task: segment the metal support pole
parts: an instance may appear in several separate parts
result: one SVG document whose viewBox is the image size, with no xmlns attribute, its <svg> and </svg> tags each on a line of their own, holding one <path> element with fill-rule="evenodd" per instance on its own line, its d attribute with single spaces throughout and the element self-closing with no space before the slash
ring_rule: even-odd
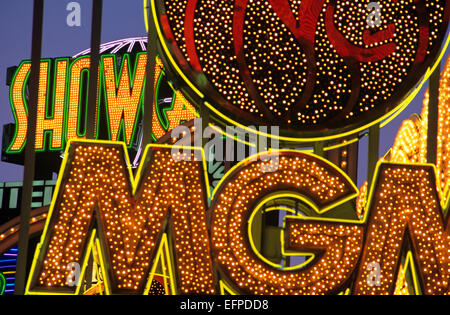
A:
<svg viewBox="0 0 450 315">
<path fill-rule="evenodd" d="M 102 14 L 103 0 L 93 0 L 92 20 L 91 31 L 91 41 L 90 64 L 89 80 L 88 101 L 87 111 L 86 130 L 86 139 L 96 139 L 96 129 L 95 131 L 97 112 L 97 102 L 99 71 L 100 49 L 101 36 L 102 18 Z"/>
<path fill-rule="evenodd" d="M 30 98 L 28 104 L 28 123 L 27 138 L 25 146 L 25 152 L 24 175 L 21 205 L 20 226 L 19 237 L 18 256 L 16 272 L 16 276 L 15 295 L 23 295 L 25 291 L 28 254 L 29 230 L 33 184 L 35 172 L 35 144 L 36 132 L 37 108 L 39 88 L 40 66 L 42 40 L 44 0 L 35 0 L 33 12 L 32 48 L 31 57 L 32 60 L 29 87 L 30 87 Z"/>
<path fill-rule="evenodd" d="M 266 231 L 267 225 L 266 210 L 267 206 L 265 204 L 262 208 L 261 213 L 261 218 L 260 222 L 261 230 L 260 248 L 260 252 L 263 256 L 265 255 L 266 241 Z"/>
<path fill-rule="evenodd" d="M 152 15 L 152 11 L 148 1 L 147 8 L 147 13 L 149 25 L 148 33 L 147 50 L 146 80 L 145 87 L 144 107 L 143 124 L 143 131 L 142 148 L 144 148 L 153 141 L 152 137 L 153 113 L 153 109 L 155 93 L 154 83 L 155 77 L 155 73 L 157 50 L 157 34 L 156 29 L 155 22 Z"/>
<path fill-rule="evenodd" d="M 379 123 L 369 128 L 369 139 L 368 162 L 367 177 L 369 188 L 371 187 L 376 166 L 377 163 L 379 159 L 379 145 L 380 131 L 380 127 Z"/>
<path fill-rule="evenodd" d="M 314 154 L 320 156 L 320 157 L 324 157 L 324 142 L 322 141 L 318 141 L 314 143 Z"/>
<path fill-rule="evenodd" d="M 200 115 L 202 123 L 202 129 L 199 134 L 202 138 L 202 147 L 205 148 L 210 139 L 202 137 L 205 130 L 209 125 L 210 121 L 209 111 L 208 110 L 204 104 L 201 104 L 200 109 Z"/>
<path fill-rule="evenodd" d="M 88 103 L 87 108 L 86 131 L 86 139 L 96 139 L 96 126 L 98 94 L 99 76 L 100 49 L 101 39 L 102 17 L 103 0 L 93 0 L 92 14 L 91 35 L 90 67 L 89 76 Z M 92 285 L 92 268 L 93 260 L 90 256 L 85 278 L 86 279 L 85 288 L 87 291 Z"/>
<path fill-rule="evenodd" d="M 92 255 L 88 260 L 88 262 L 85 273 L 85 277 L 86 281 L 85 282 L 85 291 L 89 290 L 92 286 L 93 268 L 94 260 Z"/>
<path fill-rule="evenodd" d="M 427 146 L 427 162 L 433 164 L 437 164 L 437 148 L 438 126 L 439 104 L 440 63 L 430 77 L 429 82 L 429 94 L 428 117 Z"/>
</svg>

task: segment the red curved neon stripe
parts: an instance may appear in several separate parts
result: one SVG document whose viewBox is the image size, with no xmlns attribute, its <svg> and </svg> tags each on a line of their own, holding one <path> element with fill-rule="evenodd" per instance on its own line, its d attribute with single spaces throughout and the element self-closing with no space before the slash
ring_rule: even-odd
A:
<svg viewBox="0 0 450 315">
<path fill-rule="evenodd" d="M 327 7 L 325 21 L 327 34 L 331 43 L 340 56 L 344 58 L 353 58 L 360 62 L 373 62 L 385 59 L 396 50 L 397 46 L 395 43 L 389 43 L 371 48 L 361 48 L 354 45 L 347 40 L 339 31 L 334 24 L 333 19 L 335 9 L 335 5 L 332 4 Z M 384 41 L 390 39 L 385 36 L 391 35 L 388 31 L 380 34 L 376 38 Z"/>
</svg>

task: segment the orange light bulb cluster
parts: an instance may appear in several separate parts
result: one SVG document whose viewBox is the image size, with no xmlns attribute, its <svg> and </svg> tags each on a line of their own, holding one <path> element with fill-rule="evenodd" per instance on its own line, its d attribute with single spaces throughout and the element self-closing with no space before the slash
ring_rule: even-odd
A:
<svg viewBox="0 0 450 315">
<path fill-rule="evenodd" d="M 362 227 L 345 227 L 345 225 L 333 226 L 333 224 L 316 224 L 314 228 L 295 222 L 292 233 L 288 233 L 289 244 L 296 248 L 300 248 L 303 239 L 311 240 L 307 247 L 315 242 L 317 246 L 329 246 L 330 253 L 323 255 L 311 270 L 283 271 L 271 268 L 260 260 L 248 245 L 247 222 L 255 205 L 267 194 L 282 191 L 291 191 L 307 197 L 320 208 L 329 206 L 354 192 L 344 176 L 325 162 L 314 157 L 297 152 L 280 152 L 278 157 L 272 157 L 271 162 L 251 162 L 234 171 L 219 191 L 212 205 L 212 214 L 211 239 L 216 261 L 239 292 L 257 294 L 280 294 L 325 293 L 340 286 L 357 260 L 362 244 Z M 274 172 L 263 172 L 264 163 L 274 163 L 278 166 Z M 335 250 L 352 253 L 344 257 L 332 254 L 332 246 L 336 246 Z M 336 262 L 340 268 L 335 268 Z"/>
<path fill-rule="evenodd" d="M 356 282 L 355 290 L 356 294 L 393 294 L 395 287 L 400 255 L 402 254 L 406 231 L 408 231 L 411 241 L 414 255 L 417 262 L 422 286 L 425 294 L 449 294 L 450 277 L 450 236 L 444 222 L 435 183 L 434 170 L 428 166 L 384 164 L 380 167 L 376 193 L 371 204 L 367 232 L 367 238 Z M 370 286 L 367 280 L 370 274 L 368 265 L 377 262 L 380 266 L 380 285 Z"/>
<path fill-rule="evenodd" d="M 358 218 L 362 219 L 363 218 L 365 213 L 366 213 L 366 208 L 368 193 L 368 183 L 366 180 L 361 187 L 360 186 L 358 197 L 356 201 L 356 210 L 358 217 Z"/>
<path fill-rule="evenodd" d="M 381 8 L 375 13 L 380 16 L 380 24 L 375 26 L 368 23 L 368 6 L 371 1 L 281 0 L 240 0 L 230 1 L 164 0 L 160 11 L 165 13 L 160 18 L 164 35 L 182 71 L 189 74 L 196 86 L 205 91 L 217 91 L 214 104 L 224 109 L 224 114 L 233 113 L 253 123 L 263 123 L 269 121 L 286 128 L 295 128 L 307 131 L 343 127 L 385 114 L 393 109 L 398 100 L 412 88 L 436 53 L 446 30 L 448 3 L 441 0 L 419 1 L 377 1 Z"/>
<path fill-rule="evenodd" d="M 124 149 L 119 145 L 105 145 L 76 143 L 71 146 L 69 162 L 52 216 L 53 228 L 49 232 L 48 245 L 44 245 L 45 255 L 39 272 L 38 287 L 67 287 L 66 279 L 69 273 L 66 266 L 74 261 L 81 264 L 94 216 L 99 226 L 99 236 L 108 250 L 106 260 L 110 262 L 109 274 L 114 292 L 136 293 L 143 290 L 159 240 L 163 231 L 163 226 L 170 213 L 169 230 L 173 233 L 174 253 L 174 263 L 177 267 L 180 293 L 215 293 L 212 271 L 208 234 L 206 226 L 206 209 L 202 184 L 201 164 L 192 158 L 192 162 L 174 160 L 169 148 L 152 148 L 152 163 L 145 171 L 134 198 L 129 182 L 129 176 L 124 157 Z"/>
<path fill-rule="evenodd" d="M 127 145 L 130 145 L 143 98 L 143 86 L 146 73 L 147 53 L 139 53 L 136 58 L 134 72 L 130 72 L 130 64 L 129 55 L 125 55 L 123 59 L 123 63 L 121 68 L 120 79 L 115 79 L 118 77 L 115 60 L 114 56 L 107 55 L 102 57 L 103 77 L 102 82 L 105 91 L 105 95 L 110 131 L 110 139 L 114 141 L 118 140 L 120 128 L 123 120 L 125 138 Z"/>
<path fill-rule="evenodd" d="M 49 131 L 52 133 L 51 144 L 50 148 L 55 149 L 61 149 L 63 146 L 63 126 L 65 107 L 65 102 L 66 84 L 68 64 L 68 59 L 57 59 L 55 63 L 55 78 L 53 96 L 48 95 L 50 91 L 47 90 L 49 78 L 50 62 L 41 62 L 41 68 L 39 84 L 39 96 L 37 108 L 36 135 L 36 145 L 35 147 L 38 151 L 44 149 L 45 133 Z M 49 115 L 48 108 L 53 103 L 53 107 Z M 53 102 L 50 102 L 51 97 L 54 97 Z"/>
<path fill-rule="evenodd" d="M 293 251 L 318 253 L 319 259 L 314 265 L 303 272 L 302 277 L 304 285 L 300 291 L 301 294 L 321 294 L 337 292 L 342 285 L 352 275 L 359 257 L 363 244 L 363 234 L 364 230 L 362 226 L 351 224 L 342 224 L 315 222 L 305 222 L 300 219 L 287 219 L 286 223 L 287 229 L 286 237 L 287 241 L 286 249 Z"/>
<path fill-rule="evenodd" d="M 50 97 L 50 90 L 48 86 L 50 67 L 50 60 L 45 60 L 41 61 L 40 66 L 39 88 L 38 95 L 35 148 L 41 151 L 44 147 L 44 133 L 52 130 L 53 136 L 51 147 L 53 149 L 62 147 L 64 107 L 65 108 L 64 94 L 66 90 L 66 86 L 65 81 L 67 73 L 67 60 L 63 59 L 57 59 L 56 63 L 55 78 L 58 78 L 54 84 L 54 95 Z M 15 75 L 11 88 L 11 102 L 16 118 L 16 122 L 17 129 L 15 138 L 11 143 L 8 150 L 15 151 L 20 151 L 25 144 L 28 125 L 28 100 L 25 93 L 27 80 L 29 76 L 31 67 L 31 62 L 27 61 L 22 63 L 19 67 L 19 69 Z M 54 97 L 54 106 L 51 112 L 51 118 L 48 114 L 47 108 L 50 103 L 51 97 Z"/>
<path fill-rule="evenodd" d="M 447 201 L 448 188 L 450 183 L 450 58 L 446 64 L 440 80 L 439 103 L 438 128 L 437 155 L 437 171 L 441 189 L 444 193 L 444 200 Z"/>
<path fill-rule="evenodd" d="M 82 133 L 84 132 L 80 128 L 80 124 L 79 117 L 83 107 L 87 105 L 87 96 L 83 101 L 82 94 L 84 82 L 83 76 L 86 74 L 89 74 L 90 64 L 90 56 L 84 56 L 77 59 L 72 63 L 70 67 L 69 86 L 68 107 L 67 116 L 67 140 L 73 140 L 83 138 Z"/>
<path fill-rule="evenodd" d="M 164 287 L 159 281 L 153 280 L 150 288 L 149 295 L 166 295 L 166 293 Z"/>
<path fill-rule="evenodd" d="M 161 123 L 160 119 L 153 119 L 153 126 L 152 131 L 157 140 L 158 139 L 162 138 L 165 134 L 181 124 L 183 122 L 189 121 L 197 117 L 196 111 L 194 107 L 184 96 L 179 90 L 176 90 L 173 95 L 172 103 L 173 105 L 170 110 L 165 112 L 167 116 L 167 120 L 170 122 L 166 129 Z M 163 72 L 163 65 L 161 60 L 158 56 L 156 59 L 155 78 L 154 87 L 156 92 L 160 76 L 165 75 Z M 153 117 L 157 117 L 156 104 L 153 107 Z"/>
<path fill-rule="evenodd" d="M 425 94 L 422 111 L 420 117 L 413 117 L 404 121 L 398 132 L 388 160 L 393 162 L 406 163 L 427 163 L 427 142 L 428 120 L 429 94 L 428 90 Z M 443 192 L 443 201 L 447 201 L 448 187 L 448 183 L 450 179 L 450 139 L 449 134 L 450 122 L 450 58 L 446 64 L 440 80 L 439 100 L 438 109 L 438 127 L 437 150 L 437 169 L 441 191 Z"/>
<path fill-rule="evenodd" d="M 20 123 L 17 123 L 16 125 L 18 129 L 13 143 L 10 145 L 9 150 L 16 151 L 20 150 L 24 145 L 26 138 L 27 134 L 28 122 L 28 118 L 26 107 L 27 102 L 24 96 L 25 86 L 26 88 L 25 82 L 26 78 L 28 78 L 31 67 L 31 63 L 24 63 L 19 66 L 19 70 L 16 75 L 12 83 L 10 91 L 11 91 L 10 99 L 13 110 L 14 108 L 14 113 Z"/>
<path fill-rule="evenodd" d="M 423 122 L 416 118 L 411 118 L 403 122 L 399 130 L 395 139 L 394 144 L 391 150 L 389 161 L 401 163 L 426 163 L 426 155 L 423 154 L 423 143 L 422 139 L 423 131 Z M 426 145 L 425 148 L 426 151 Z"/>
</svg>

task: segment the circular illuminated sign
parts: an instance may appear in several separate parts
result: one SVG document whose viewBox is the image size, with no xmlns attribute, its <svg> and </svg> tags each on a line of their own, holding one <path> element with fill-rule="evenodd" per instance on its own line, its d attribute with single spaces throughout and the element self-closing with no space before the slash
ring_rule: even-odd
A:
<svg viewBox="0 0 450 315">
<path fill-rule="evenodd" d="M 207 104 L 214 115 L 228 122 L 244 125 L 276 125 L 281 127 L 282 136 L 301 139 L 336 137 L 363 129 L 393 113 L 407 93 L 413 88 L 436 58 L 445 35 L 449 17 L 449 0 L 346 1 L 328 0 L 242 0 L 229 1 L 208 0 L 151 0 L 156 25 L 167 59 L 186 83 L 186 92 Z"/>
</svg>

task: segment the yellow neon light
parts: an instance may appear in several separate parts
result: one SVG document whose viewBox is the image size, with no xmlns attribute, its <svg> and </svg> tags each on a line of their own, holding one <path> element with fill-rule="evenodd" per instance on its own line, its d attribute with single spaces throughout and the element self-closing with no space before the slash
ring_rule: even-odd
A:
<svg viewBox="0 0 450 315">
<path fill-rule="evenodd" d="M 90 237 L 88 242 L 88 246 L 85 254 L 81 264 L 80 263 L 81 270 L 78 283 L 74 292 L 73 293 L 61 292 L 55 293 L 57 292 L 51 292 L 35 290 L 30 290 L 31 280 L 31 275 L 28 279 L 25 292 L 25 295 L 81 295 L 82 284 L 81 282 L 84 278 L 85 273 L 92 249 L 94 245 L 94 241 L 96 234 L 96 229 L 93 229 Z M 41 248 L 40 244 L 39 244 L 35 253 L 32 266 L 31 268 L 30 275 L 34 274 L 34 271 L 36 267 L 36 264 Z M 43 237 L 45 236 L 43 233 Z"/>
<path fill-rule="evenodd" d="M 221 280 L 219 281 L 220 293 L 222 295 L 238 295 L 238 293 L 233 290 L 231 286 L 228 285 L 225 281 Z"/>
<path fill-rule="evenodd" d="M 405 271 L 405 272 L 410 268 L 413 280 L 413 284 L 415 292 L 416 295 L 420 293 L 421 292 L 420 287 L 420 283 L 418 277 L 417 271 L 415 265 L 413 256 L 411 251 L 408 251 L 406 258 Z"/>
<path fill-rule="evenodd" d="M 143 96 L 143 86 L 145 78 L 146 70 L 147 55 L 143 53 L 137 55 L 134 74 L 130 70 L 130 63 L 128 55 L 124 57 L 120 73 L 120 79 L 118 76 L 116 70 L 115 56 L 110 55 L 102 56 L 103 74 L 103 82 L 105 93 L 105 97 L 107 109 L 110 132 L 110 139 L 117 140 L 122 127 L 125 135 L 125 139 L 128 146 L 131 144 L 133 133 L 135 129 L 139 111 L 141 107 Z"/>
<path fill-rule="evenodd" d="M 93 286 L 98 288 L 100 295 L 103 295 L 104 286 L 104 282 L 103 281 L 100 277 L 100 275 L 103 275 L 102 269 L 100 265 L 99 250 L 98 252 L 97 245 L 97 237 L 94 241 L 93 252 L 93 263 L 95 268 L 94 270 L 96 275 L 97 281 L 97 285 Z"/>
<path fill-rule="evenodd" d="M 83 86 L 82 81 L 83 83 L 82 77 L 84 73 L 89 73 L 90 65 L 90 60 L 89 56 L 79 58 L 72 63 L 70 67 L 69 85 L 68 108 L 66 122 L 67 128 L 66 139 L 67 141 L 79 139 L 83 139 L 85 137 L 78 128 L 80 124 L 79 118 L 79 114 L 81 111 L 81 106 L 85 106 L 87 100 L 82 100 L 81 97 Z"/>
<path fill-rule="evenodd" d="M 149 11 L 148 13 L 149 6 L 147 4 L 147 0 L 143 0 L 144 8 L 144 18 L 146 30 L 147 34 L 149 31 L 148 17 Z"/>
<path fill-rule="evenodd" d="M 40 243 L 38 245 L 34 257 L 30 275 L 34 275 L 36 272 L 36 266 L 42 251 L 42 246 L 48 233 L 48 231 L 55 206 L 58 193 L 61 185 L 64 172 L 60 172 L 51 205 L 44 228 Z M 183 146 L 159 144 L 150 144 L 145 148 L 144 156 L 147 156 L 149 150 L 153 148 L 172 148 L 181 149 L 200 150 L 202 154 L 202 161 L 206 190 L 207 199 L 210 199 L 210 191 L 207 173 L 206 159 L 202 148 L 187 146 Z M 99 255 L 100 263 L 104 277 L 105 288 L 106 294 L 111 294 L 109 275 L 106 271 L 104 256 L 106 257 L 97 238 L 96 244 Z M 136 177 L 134 177 L 131 168 L 127 168 L 132 188 L 133 194 L 135 196 L 140 179 L 143 174 L 143 165 L 146 163 L 140 163 Z M 96 144 L 114 144 L 122 146 L 127 165 L 131 165 L 125 144 L 122 142 L 95 140 L 77 140 L 77 142 Z M 86 254 L 82 264 L 82 277 L 87 264 L 91 248 L 94 246 L 93 240 L 95 236 L 95 233 L 93 233 L 87 249 L 87 254 Z M 30 276 L 27 283 L 26 293 L 29 294 L 54 294 L 37 290 L 30 290 L 32 276 Z M 71 141 L 66 148 L 66 153 L 61 168 L 62 171 L 66 168 L 66 164 L 68 160 Z M 81 291 L 78 287 L 75 293 L 77 294 Z M 170 257 L 167 251 L 166 252 L 167 257 Z M 175 281 L 172 275 L 171 281 Z M 66 294 L 73 294 L 71 293 L 63 293 Z M 173 287 L 173 283 L 170 285 Z M 172 292 L 177 292 L 173 290 Z"/>
<path fill-rule="evenodd" d="M 162 277 L 164 278 L 164 287 L 166 294 L 169 292 L 173 295 L 176 295 L 177 293 L 172 264 L 170 262 L 169 247 L 166 233 L 163 233 L 161 241 L 150 272 L 144 293 L 145 296 L 149 293 L 154 275 L 160 275 L 156 273 L 156 269 L 159 261 L 161 261 L 161 267 L 163 271 Z M 170 284 L 170 291 L 167 282 L 168 277 Z M 168 276 L 166 273 L 166 267 L 167 268 Z M 165 261 L 167 258 L 169 261 Z"/>
<path fill-rule="evenodd" d="M 41 66 L 41 71 L 39 87 L 39 95 L 36 126 L 36 150 L 41 150 L 45 149 L 44 144 L 46 131 L 51 132 L 51 149 L 62 149 L 63 145 L 63 126 L 65 106 L 66 81 L 67 75 L 68 59 L 57 59 L 55 63 L 56 67 L 55 72 L 53 109 L 52 118 L 47 118 L 48 94 L 47 88 L 48 82 L 49 62 L 46 62 L 46 66 L 45 68 Z"/>
<path fill-rule="evenodd" d="M 381 168 L 383 165 L 396 166 L 403 167 L 408 166 L 429 167 L 434 175 L 436 179 L 436 188 L 438 192 L 438 198 L 442 195 L 441 190 L 439 183 L 439 179 L 437 176 L 437 170 L 435 164 L 419 163 L 409 163 L 405 164 L 403 163 L 387 162 L 380 160 L 377 164 L 374 176 L 373 184 L 370 188 L 367 209 L 372 209 L 372 204 L 375 200 L 375 188 L 379 178 L 381 174 Z M 420 292 L 420 284 L 418 280 L 418 273 L 413 262 L 412 253 L 408 252 L 406 259 L 406 261 L 410 263 L 411 271 L 413 278 L 414 287 L 416 293 Z M 365 211 L 363 219 L 364 223 L 368 223 L 369 211 Z M 440 202 L 442 208 L 443 203 L 442 198 Z"/>
<path fill-rule="evenodd" d="M 336 149 L 347 146 L 354 143 L 359 141 L 361 139 L 357 138 L 355 138 L 348 140 L 344 141 L 341 143 L 334 145 L 326 147 L 324 147 L 324 151 L 328 151 Z M 365 133 L 363 136 L 367 136 Z"/>
<path fill-rule="evenodd" d="M 406 256 L 404 265 L 400 265 L 398 278 L 396 282 L 396 287 L 393 295 L 412 295 L 412 293 L 416 295 L 420 292 L 419 287 L 417 276 L 415 269 L 413 256 L 411 251 L 408 251 Z M 406 283 L 407 285 L 406 275 L 409 269 L 411 269 L 410 271 L 412 276 L 414 289 L 414 292 L 412 292 L 408 288 L 405 289 L 400 286 Z"/>
<path fill-rule="evenodd" d="M 31 68 L 31 63 L 21 63 L 14 79 L 11 85 L 10 92 L 11 107 L 12 107 L 14 115 L 16 119 L 16 127 L 15 138 L 8 149 L 10 151 L 19 151 L 23 148 L 25 143 L 28 126 L 26 100 L 24 99 L 25 83 L 29 75 L 29 71 Z"/>
<path fill-rule="evenodd" d="M 107 295 L 111 295 L 111 288 L 109 279 L 108 274 L 106 270 L 106 265 L 104 260 L 105 254 L 101 246 L 100 240 L 97 237 L 95 240 L 95 244 L 98 256 L 100 267 L 102 271 L 104 287 L 106 296 Z"/>
<path fill-rule="evenodd" d="M 351 291 L 350 289 L 347 289 L 343 291 L 338 294 L 339 295 L 350 295 Z"/>
<path fill-rule="evenodd" d="M 309 253 L 295 252 L 289 253 L 285 252 L 285 251 L 284 225 L 280 235 L 281 251 L 283 256 L 302 256 L 309 257 L 305 262 L 297 266 L 287 267 L 282 267 L 278 264 L 276 264 L 264 257 L 256 247 L 253 238 L 251 230 L 254 218 L 260 209 L 269 201 L 281 198 L 296 198 L 301 200 L 303 199 L 300 195 L 288 194 L 279 194 L 281 195 L 271 196 L 266 198 L 257 205 L 250 216 L 248 222 L 248 227 L 247 231 L 250 245 L 253 251 L 257 256 L 260 259 L 267 264 L 281 270 L 289 271 L 299 269 L 307 265 L 313 261 L 316 255 Z M 267 209 L 266 212 L 279 210 L 283 210 L 295 213 L 295 211 L 291 209 L 283 207 L 272 207 L 274 208 Z"/>
</svg>

